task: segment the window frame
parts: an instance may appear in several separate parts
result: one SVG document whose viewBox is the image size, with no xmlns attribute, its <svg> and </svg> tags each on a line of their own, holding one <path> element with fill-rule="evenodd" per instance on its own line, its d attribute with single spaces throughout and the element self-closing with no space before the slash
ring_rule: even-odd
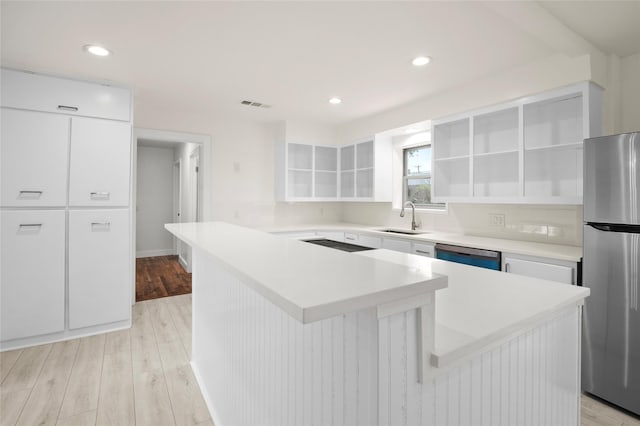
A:
<svg viewBox="0 0 640 426">
<path fill-rule="evenodd" d="M 418 145 L 403 147 L 402 152 L 402 206 L 408 201 L 413 201 L 407 199 L 408 179 L 428 179 L 431 190 L 432 188 L 432 171 L 430 170 L 424 173 L 409 175 L 407 172 L 407 158 L 409 154 L 409 151 L 413 151 L 425 148 L 430 149 L 432 154 L 432 143 L 424 143 Z M 426 204 L 415 204 L 416 209 L 445 211 L 447 207 L 445 203 L 435 203 L 431 202 Z"/>
</svg>

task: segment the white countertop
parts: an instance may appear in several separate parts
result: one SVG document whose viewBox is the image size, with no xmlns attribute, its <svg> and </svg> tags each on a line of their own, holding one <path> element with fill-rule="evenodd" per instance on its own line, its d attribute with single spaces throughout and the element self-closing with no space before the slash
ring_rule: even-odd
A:
<svg viewBox="0 0 640 426">
<path fill-rule="evenodd" d="M 474 236 L 425 230 L 425 234 L 413 235 L 397 234 L 382 232 L 378 229 L 395 228 L 393 227 L 361 225 L 348 223 L 333 223 L 329 224 L 318 224 L 275 226 L 261 229 L 268 232 L 281 232 L 333 230 L 359 232 L 391 238 L 398 238 L 437 243 L 441 243 L 492 250 L 516 254 L 576 262 L 580 261 L 582 257 L 582 247 L 522 241 Z"/>
<path fill-rule="evenodd" d="M 261 231 L 220 222 L 182 223 L 165 225 L 166 229 L 196 249 L 200 250 L 226 266 L 228 270 L 239 276 L 256 291 L 303 323 L 311 322 L 380 305 L 392 301 L 410 298 L 445 287 L 447 283 L 447 277 L 420 268 L 403 265 L 318 246 L 293 239 L 283 238 Z"/>
<path fill-rule="evenodd" d="M 436 292 L 436 315 L 435 348 L 432 355 L 432 364 L 437 367 L 445 367 L 513 334 L 536 326 L 550 318 L 554 313 L 581 302 L 590 292 L 589 288 L 575 286 L 496 271 L 404 253 L 382 249 L 355 253 L 360 257 L 373 258 L 395 263 L 432 274 L 443 274 L 449 277 L 448 287 Z"/>
</svg>

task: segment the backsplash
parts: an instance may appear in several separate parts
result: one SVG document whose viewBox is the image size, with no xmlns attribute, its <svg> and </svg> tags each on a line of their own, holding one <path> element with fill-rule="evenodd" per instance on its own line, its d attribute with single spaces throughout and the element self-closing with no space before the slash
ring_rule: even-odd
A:
<svg viewBox="0 0 640 426">
<path fill-rule="evenodd" d="M 416 215 L 421 223 L 421 229 L 488 237 L 558 244 L 582 246 L 582 206 L 567 205 L 557 206 L 535 205 L 485 204 L 449 204 L 447 212 L 417 212 Z M 345 203 L 342 218 L 345 222 L 388 226 L 409 227 L 411 222 L 410 209 L 404 218 L 399 217 L 399 210 L 391 208 L 391 203 Z M 504 226 L 492 224 L 490 219 L 496 215 L 504 219 Z"/>
</svg>

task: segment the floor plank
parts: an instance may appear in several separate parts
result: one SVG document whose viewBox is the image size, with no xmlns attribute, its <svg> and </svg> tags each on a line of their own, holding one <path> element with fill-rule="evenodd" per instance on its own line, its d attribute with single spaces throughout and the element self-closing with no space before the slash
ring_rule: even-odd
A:
<svg viewBox="0 0 640 426">
<path fill-rule="evenodd" d="M 53 344 L 35 384 L 18 420 L 17 426 L 31 426 L 36 425 L 43 426 L 56 424 L 65 391 L 77 353 L 80 339 L 76 339 Z"/>
<path fill-rule="evenodd" d="M 33 388 L 43 365 L 52 348 L 52 345 L 42 345 L 24 349 L 20 356 L 15 363 L 13 367 L 7 375 L 0 386 L 0 392 L 14 392 L 20 390 Z"/>
<path fill-rule="evenodd" d="M 97 409 L 105 345 L 105 334 L 85 338 L 79 340 L 79 348 L 69 381 L 59 416 L 59 420 L 74 416 L 78 414 Z"/>
<path fill-rule="evenodd" d="M 134 392 L 130 338 L 130 330 L 123 330 L 107 334 L 105 341 L 104 359 L 102 369 L 97 415 L 96 426 L 135 426 Z"/>
<path fill-rule="evenodd" d="M 15 392 L 3 393 L 0 396 L 0 425 L 15 425 L 29 396 L 31 392 L 31 389 L 23 389 Z"/>
<path fill-rule="evenodd" d="M 96 424 L 96 418 L 97 410 L 92 410 L 83 413 L 79 413 L 64 419 L 58 420 L 56 426 L 91 426 Z"/>
<path fill-rule="evenodd" d="M 159 349 L 169 393 L 171 400 L 175 421 L 178 426 L 192 426 L 205 421 L 209 420 L 209 413 L 192 370 L 185 350 L 180 340 L 175 340 L 168 343 L 159 344 Z"/>
<path fill-rule="evenodd" d="M 0 385 L 4 380 L 9 372 L 16 362 L 22 352 L 22 348 L 17 350 L 6 351 L 0 353 Z"/>
<path fill-rule="evenodd" d="M 171 404 L 153 327 L 149 304 L 157 301 L 138 302 L 134 307 L 134 324 L 131 330 L 131 348 L 134 384 L 134 393 L 136 424 L 143 425 L 175 425 Z"/>
</svg>

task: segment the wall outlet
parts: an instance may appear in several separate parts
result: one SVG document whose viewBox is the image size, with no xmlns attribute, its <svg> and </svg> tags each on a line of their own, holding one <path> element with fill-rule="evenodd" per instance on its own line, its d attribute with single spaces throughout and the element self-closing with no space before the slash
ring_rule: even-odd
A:
<svg viewBox="0 0 640 426">
<path fill-rule="evenodd" d="M 489 224 L 490 226 L 499 227 L 505 227 L 505 215 L 503 214 L 489 214 Z"/>
</svg>

